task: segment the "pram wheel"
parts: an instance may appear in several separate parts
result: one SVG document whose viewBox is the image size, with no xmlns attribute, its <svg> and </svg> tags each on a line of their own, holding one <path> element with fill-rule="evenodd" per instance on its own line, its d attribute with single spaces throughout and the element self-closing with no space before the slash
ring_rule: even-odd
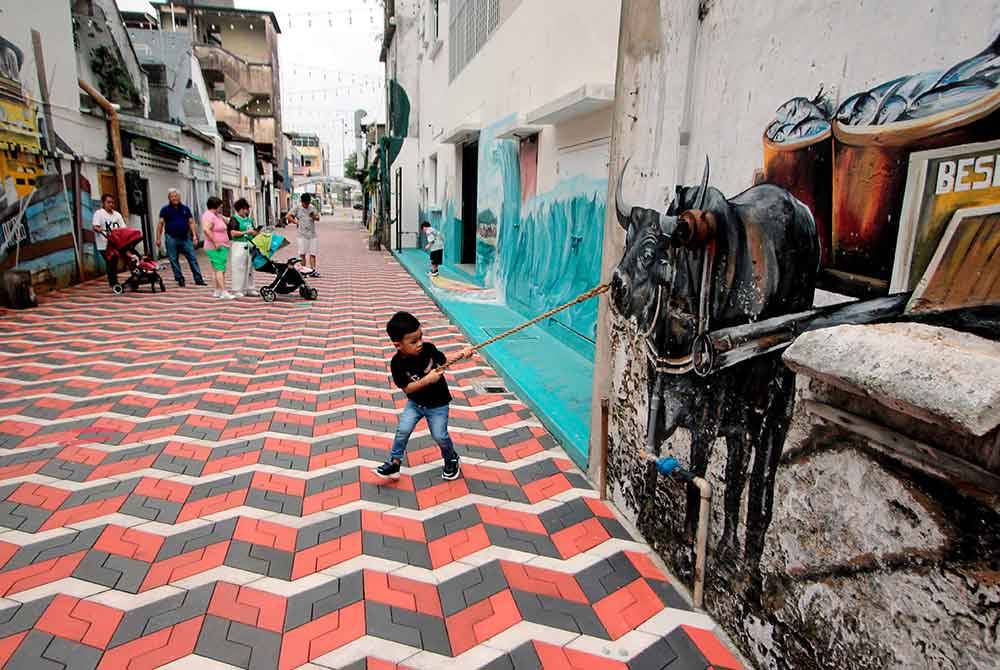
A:
<svg viewBox="0 0 1000 670">
<path fill-rule="evenodd" d="M 302 286 L 299 288 L 301 297 L 307 300 L 316 300 L 318 296 L 318 290 L 315 288 L 306 286 Z"/>
<path fill-rule="evenodd" d="M 121 284 L 117 283 L 111 286 L 112 290 L 115 295 L 121 295 L 125 292 L 125 287 Z"/>
<path fill-rule="evenodd" d="M 260 294 L 263 300 L 268 303 L 274 302 L 276 298 L 276 292 L 272 289 L 268 287 L 264 287 L 260 289 Z"/>
</svg>

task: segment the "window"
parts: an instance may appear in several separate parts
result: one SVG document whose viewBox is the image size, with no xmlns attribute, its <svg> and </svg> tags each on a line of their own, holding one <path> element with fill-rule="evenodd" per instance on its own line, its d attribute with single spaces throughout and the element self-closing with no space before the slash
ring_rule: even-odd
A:
<svg viewBox="0 0 1000 670">
<path fill-rule="evenodd" d="M 499 0 L 452 0 L 449 25 L 449 77 L 452 82 L 481 49 L 499 25 L 500 19 Z"/>
</svg>

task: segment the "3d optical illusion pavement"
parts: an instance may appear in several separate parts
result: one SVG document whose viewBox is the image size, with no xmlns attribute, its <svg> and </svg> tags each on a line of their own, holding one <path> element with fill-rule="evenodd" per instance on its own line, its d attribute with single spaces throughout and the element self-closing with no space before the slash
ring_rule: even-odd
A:
<svg viewBox="0 0 1000 670">
<path fill-rule="evenodd" d="M 406 308 L 423 320 L 427 337 L 447 352 L 467 342 L 391 257 L 366 251 L 358 227 L 328 223 L 322 232 L 320 299 L 312 303 L 288 296 L 269 306 L 254 298 L 223 303 L 192 287 L 114 297 L 97 281 L 50 295 L 37 310 L 0 312 L 0 668 L 66 670 L 169 668 L 431 668 L 668 670 L 742 667 L 716 636 L 712 621 L 692 609 L 653 560 L 650 548 L 633 538 L 528 409 L 511 395 L 486 392 L 501 382 L 482 360 L 464 362 L 449 375 L 454 397 L 450 431 L 464 462 L 461 480 L 441 480 L 439 455 L 424 426 L 417 428 L 400 481 L 386 486 L 370 470 L 387 457 L 403 396 L 390 385 L 386 362 L 393 351 L 381 328 L 393 311 Z"/>
</svg>

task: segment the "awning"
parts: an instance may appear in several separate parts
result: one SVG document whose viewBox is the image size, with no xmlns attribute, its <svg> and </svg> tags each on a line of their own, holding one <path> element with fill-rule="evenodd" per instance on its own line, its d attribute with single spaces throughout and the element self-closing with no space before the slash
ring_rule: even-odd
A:
<svg viewBox="0 0 1000 670">
<path fill-rule="evenodd" d="M 613 84 L 589 83 L 555 99 L 531 112 L 526 115 L 526 123 L 533 125 L 556 125 L 592 112 L 609 108 L 614 104 L 615 91 Z"/>
<path fill-rule="evenodd" d="M 151 140 L 156 145 L 160 147 L 184 157 L 187 157 L 197 162 L 207 165 L 211 165 L 210 161 L 181 147 L 169 143 L 161 140 L 153 139 Z"/>
</svg>

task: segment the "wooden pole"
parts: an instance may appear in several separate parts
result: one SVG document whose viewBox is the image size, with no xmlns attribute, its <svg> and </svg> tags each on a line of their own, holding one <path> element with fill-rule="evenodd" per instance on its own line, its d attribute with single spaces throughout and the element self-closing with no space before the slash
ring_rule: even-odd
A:
<svg viewBox="0 0 1000 670">
<path fill-rule="evenodd" d="M 600 403 L 601 412 L 600 447 L 600 464 L 598 486 L 601 500 L 607 500 L 607 473 L 609 438 L 609 399 L 606 397 L 602 397 Z"/>
</svg>

